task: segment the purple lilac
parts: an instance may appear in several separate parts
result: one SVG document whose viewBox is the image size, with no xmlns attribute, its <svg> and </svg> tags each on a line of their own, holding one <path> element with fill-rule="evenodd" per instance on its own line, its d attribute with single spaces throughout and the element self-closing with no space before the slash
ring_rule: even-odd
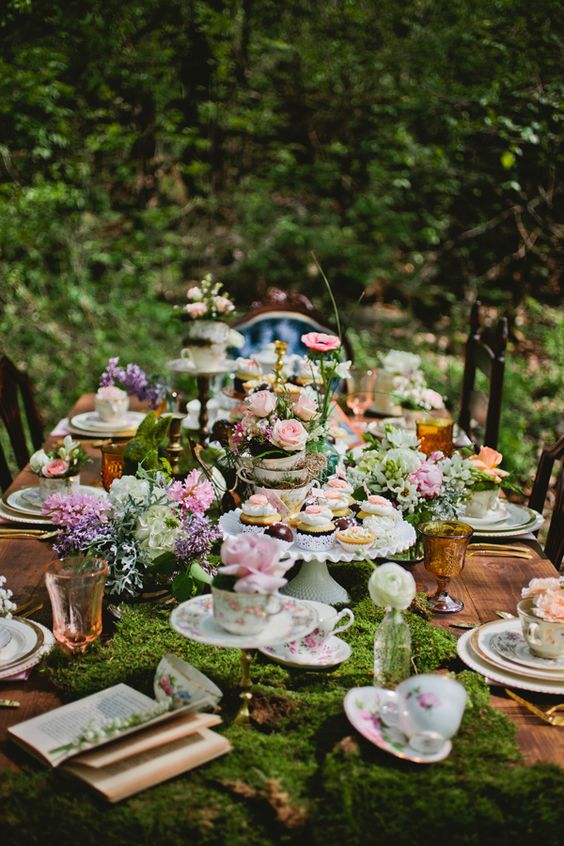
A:
<svg viewBox="0 0 564 846">
<path fill-rule="evenodd" d="M 136 395 L 140 401 L 148 401 L 152 408 L 158 407 L 162 399 L 162 389 L 160 385 L 150 382 L 145 372 L 138 364 L 130 363 L 125 368 L 119 367 L 119 357 L 111 357 L 108 362 L 106 369 L 101 375 L 99 387 L 108 387 L 119 383 L 129 395 Z"/>
<path fill-rule="evenodd" d="M 82 550 L 86 550 L 94 545 L 112 538 L 112 527 L 107 523 L 98 521 L 92 516 L 85 516 L 80 524 L 79 522 L 71 528 L 60 529 L 53 545 L 54 552 L 61 558 Z"/>
<path fill-rule="evenodd" d="M 175 555 L 182 563 L 199 556 L 208 554 L 211 550 L 212 544 L 222 536 L 220 529 L 212 524 L 209 518 L 199 514 L 191 514 L 183 519 L 181 531 L 176 542 Z"/>
</svg>

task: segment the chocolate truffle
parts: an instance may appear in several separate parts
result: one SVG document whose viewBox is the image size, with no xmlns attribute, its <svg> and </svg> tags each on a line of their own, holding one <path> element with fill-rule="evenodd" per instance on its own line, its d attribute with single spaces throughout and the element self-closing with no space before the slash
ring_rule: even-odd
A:
<svg viewBox="0 0 564 846">
<path fill-rule="evenodd" d="M 273 538 L 291 543 L 294 541 L 294 534 L 289 526 L 281 522 L 277 522 L 265 528 L 264 534 Z"/>
</svg>

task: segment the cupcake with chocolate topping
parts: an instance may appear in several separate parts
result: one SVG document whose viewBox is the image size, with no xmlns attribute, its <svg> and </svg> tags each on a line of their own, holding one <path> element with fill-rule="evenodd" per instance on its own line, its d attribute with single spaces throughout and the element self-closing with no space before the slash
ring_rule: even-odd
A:
<svg viewBox="0 0 564 846">
<path fill-rule="evenodd" d="M 336 533 L 336 526 L 332 521 L 333 515 L 330 509 L 321 505 L 311 505 L 300 513 L 296 529 L 296 544 L 303 549 L 314 551 L 328 550 L 333 546 Z"/>
<path fill-rule="evenodd" d="M 266 496 L 259 494 L 254 494 L 242 504 L 239 518 L 242 525 L 242 531 L 246 532 L 263 533 L 266 527 L 281 521 L 281 515 L 269 502 Z"/>
<path fill-rule="evenodd" d="M 371 495 L 365 500 L 360 503 L 361 507 L 357 515 L 358 520 L 363 521 L 365 518 L 373 516 L 378 517 L 388 517 L 396 515 L 396 510 L 389 500 L 379 495 Z"/>
</svg>

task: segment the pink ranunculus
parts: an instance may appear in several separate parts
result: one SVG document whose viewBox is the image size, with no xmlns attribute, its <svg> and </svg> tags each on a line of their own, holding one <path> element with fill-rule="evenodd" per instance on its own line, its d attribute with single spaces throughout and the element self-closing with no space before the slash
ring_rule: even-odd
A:
<svg viewBox="0 0 564 846">
<path fill-rule="evenodd" d="M 272 392 L 268 390 L 260 390 L 248 396 L 245 402 L 250 411 L 257 417 L 264 418 L 271 414 L 274 410 L 276 406 L 276 395 Z"/>
<path fill-rule="evenodd" d="M 409 475 L 409 479 L 416 483 L 418 492 L 425 498 L 432 498 L 438 495 L 441 489 L 443 480 L 443 475 L 442 471 L 438 465 L 428 461 L 424 461 L 416 471 Z"/>
<path fill-rule="evenodd" d="M 530 598 L 547 590 L 559 590 L 562 584 L 563 584 L 559 578 L 555 577 L 549 577 L 545 578 L 534 578 L 529 582 L 528 586 L 522 589 L 521 594 L 522 599 Z"/>
<path fill-rule="evenodd" d="M 224 565 L 218 572 L 225 575 L 230 575 L 238 577 L 234 587 L 235 592 L 250 593 L 271 593 L 283 586 L 287 580 L 282 576 L 292 564 L 290 560 L 281 562 L 278 544 L 272 539 L 262 535 L 242 534 L 237 536 L 226 539 L 221 547 L 221 558 Z"/>
<path fill-rule="evenodd" d="M 203 302 L 192 302 L 184 305 L 184 312 L 190 317 L 194 319 L 202 317 L 206 314 L 207 310 L 207 305 Z"/>
<path fill-rule="evenodd" d="M 306 422 L 312 420 L 318 412 L 318 404 L 316 398 L 306 393 L 301 393 L 292 407 L 292 411 L 297 417 Z"/>
<path fill-rule="evenodd" d="M 308 434 L 302 423 L 294 419 L 278 420 L 273 427 L 271 438 L 271 442 L 282 449 L 288 451 L 298 451 L 303 449 L 307 443 Z"/>
<path fill-rule="evenodd" d="M 320 332 L 311 332 L 301 336 L 301 341 L 305 346 L 314 351 L 324 353 L 333 351 L 339 349 L 341 345 L 339 337 Z"/>
<path fill-rule="evenodd" d="M 53 478 L 62 477 L 69 471 L 69 462 L 62 459 L 51 459 L 42 469 L 42 474 L 46 477 Z"/>
<path fill-rule="evenodd" d="M 564 623 L 564 589 L 559 588 L 546 590 L 542 593 L 536 595 L 534 599 L 534 606 L 535 614 L 546 621 L 551 622 Z"/>
</svg>

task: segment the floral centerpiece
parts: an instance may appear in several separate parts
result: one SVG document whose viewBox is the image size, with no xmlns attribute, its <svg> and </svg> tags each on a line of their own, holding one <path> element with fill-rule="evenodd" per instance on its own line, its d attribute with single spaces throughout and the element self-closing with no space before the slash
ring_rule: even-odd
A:
<svg viewBox="0 0 564 846">
<path fill-rule="evenodd" d="M 212 586 L 214 615 L 224 629 L 237 634 L 255 634 L 263 629 L 271 615 L 278 613 L 282 610 L 282 600 L 277 591 L 286 584 L 285 572 L 292 566 L 292 560 L 280 561 L 280 549 L 274 540 L 263 535 L 242 534 L 225 540 L 221 548 L 221 559 L 222 563 L 213 579 Z"/>
<path fill-rule="evenodd" d="M 500 468 L 503 457 L 501 453 L 489 447 L 482 447 L 477 455 L 469 455 L 467 460 L 471 470 L 471 477 L 468 485 L 471 492 L 471 498 L 466 502 L 464 510 L 466 515 L 470 517 L 483 517 L 489 512 L 497 509 L 499 493 L 502 489 L 522 494 L 522 490 L 509 479 L 510 473 Z"/>
<path fill-rule="evenodd" d="M 105 369 L 101 375 L 96 399 L 98 409 L 98 401 L 101 400 L 110 403 L 118 401 L 125 396 L 136 396 L 140 400 L 148 403 L 151 408 L 158 408 L 161 404 L 166 392 L 166 388 L 155 379 L 150 379 L 142 368 L 134 363 L 130 363 L 123 367 L 119 363 L 119 357 L 111 357 Z"/>
<path fill-rule="evenodd" d="M 472 464 L 457 452 L 449 459 L 439 452 L 427 456 L 418 449 L 419 444 L 415 433 L 386 424 L 384 439 L 380 441 L 370 435 L 366 436 L 367 444 L 358 455 L 348 473 L 349 478 L 358 489 L 357 498 L 363 498 L 363 492 L 379 494 L 388 499 L 400 510 L 407 521 L 415 525 L 430 519 L 447 519 L 456 517 L 458 506 L 468 495 L 468 487 L 473 477 Z"/>
<path fill-rule="evenodd" d="M 30 469 L 39 477 L 39 494 L 42 499 L 57 491 L 70 491 L 76 489 L 80 483 L 80 470 L 82 466 L 90 461 L 89 457 L 78 441 L 74 441 L 68 434 L 59 446 L 52 450 L 47 451 L 43 449 L 37 451 L 30 457 Z"/>
<path fill-rule="evenodd" d="M 211 274 L 207 274 L 199 284 L 191 285 L 187 292 L 188 302 L 181 308 L 181 318 L 189 324 L 185 341 L 186 353 L 196 368 L 203 370 L 207 367 L 212 367 L 224 359 L 227 347 L 241 347 L 244 342 L 243 336 L 228 326 L 225 320 L 235 309 L 235 305 L 223 290 L 221 282 L 214 282 Z"/>
<path fill-rule="evenodd" d="M 392 414 L 396 412 L 395 402 L 402 410 L 411 411 L 430 411 L 440 409 L 444 407 L 443 399 L 439 393 L 427 387 L 425 377 L 420 367 L 422 359 L 418 355 L 398 350 L 391 350 L 380 357 L 380 368 L 378 372 L 376 388 L 376 401 L 383 406 L 376 409 L 382 413 Z"/>
<path fill-rule="evenodd" d="M 409 607 L 415 597 L 416 591 L 415 581 L 411 573 L 393 562 L 387 562 L 376 568 L 369 579 L 368 587 L 370 596 L 375 605 L 386 609 L 385 616 L 376 630 L 374 645 L 374 682 L 377 686 L 394 687 L 411 674 L 411 637 L 409 628 L 402 616 L 401 612 Z"/>
<path fill-rule="evenodd" d="M 88 552 L 104 558 L 109 564 L 108 587 L 111 593 L 126 597 L 138 596 L 149 582 L 172 581 L 173 593 L 182 599 L 200 592 L 205 584 L 210 582 L 213 569 L 205 560 L 215 542 L 222 534 L 207 513 L 214 499 L 213 486 L 198 470 L 193 470 L 183 482 L 170 482 L 162 472 L 149 473 L 139 470 L 137 476 L 124 476 L 113 481 L 107 499 L 80 494 L 63 497 L 54 493 L 43 505 L 42 510 L 59 529 L 53 548 L 60 558 L 79 552 Z"/>
</svg>

